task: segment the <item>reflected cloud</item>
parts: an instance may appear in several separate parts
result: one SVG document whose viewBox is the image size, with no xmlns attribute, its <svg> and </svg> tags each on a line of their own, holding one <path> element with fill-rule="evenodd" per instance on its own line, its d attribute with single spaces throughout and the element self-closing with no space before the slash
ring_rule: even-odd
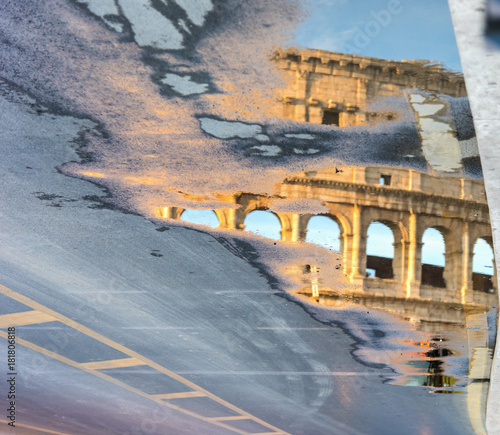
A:
<svg viewBox="0 0 500 435">
<path fill-rule="evenodd" d="M 209 85 L 204 83 L 199 83 L 192 81 L 191 76 L 187 75 L 183 76 L 175 74 L 170 73 L 165 75 L 164 78 L 159 81 L 171 87 L 175 91 L 185 96 L 204 93 L 208 90 Z"/>
</svg>

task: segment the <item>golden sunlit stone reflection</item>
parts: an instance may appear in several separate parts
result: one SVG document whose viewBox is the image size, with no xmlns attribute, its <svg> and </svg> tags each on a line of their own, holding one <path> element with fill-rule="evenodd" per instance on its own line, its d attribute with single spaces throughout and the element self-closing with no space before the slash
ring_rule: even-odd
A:
<svg viewBox="0 0 500 435">
<path fill-rule="evenodd" d="M 185 226 L 204 225 L 204 230 L 254 243 L 268 272 L 279 278 L 281 286 L 306 302 L 338 310 L 362 307 L 396 314 L 421 335 L 430 352 L 423 352 L 420 345 L 397 341 L 407 350 L 367 355 L 368 360 L 394 366 L 401 375 L 394 384 L 426 387 L 435 391 L 457 391 L 463 387 L 464 373 L 457 374 L 442 362 L 457 358 L 470 358 L 469 377 L 476 378 L 479 365 L 488 368 L 491 360 L 487 313 L 496 305 L 497 291 L 494 259 L 479 271 L 474 264 L 481 255 L 474 252 L 480 240 L 492 251 L 492 240 L 489 216 L 474 133 L 464 132 L 455 117 L 466 94 L 463 77 L 435 65 L 417 61 L 399 62 L 314 50 L 284 50 L 272 56 L 259 83 L 214 73 L 212 87 L 219 90 L 183 99 L 179 95 L 165 101 L 149 95 L 144 106 L 152 118 L 124 125 L 118 115 L 119 134 L 125 137 L 122 161 L 115 161 L 113 153 L 106 154 L 108 172 L 80 171 L 82 175 L 112 179 L 114 188 L 126 190 L 133 208 L 161 223 L 185 220 Z M 470 356 L 455 350 L 453 342 L 445 347 L 439 340 L 453 331 L 470 344 Z M 426 249 L 442 250 L 438 259 L 426 259 Z M 378 236 L 374 228 L 388 235 L 378 247 L 372 247 Z M 262 53 L 256 63 L 264 66 Z M 349 155 L 352 147 L 358 154 Z M 140 165 L 147 158 L 148 166 Z"/>
<path fill-rule="evenodd" d="M 96 172 L 82 172 L 82 176 L 83 175 L 91 177 L 104 178 L 105 176 L 105 174 Z"/>
<path fill-rule="evenodd" d="M 331 269 L 314 264 L 289 263 L 281 270 L 294 277 L 298 291 L 323 304 L 339 307 L 347 302 L 385 309 L 416 322 L 463 325 L 467 315 L 487 312 L 496 300 L 496 276 L 492 267 L 490 275 L 473 271 L 474 246 L 479 239 L 492 246 L 489 213 L 482 179 L 469 177 L 465 165 L 478 155 L 474 137 L 460 140 L 456 136 L 453 121 L 434 120 L 452 110 L 448 101 L 438 94 L 456 98 L 466 96 L 463 77 L 435 65 L 417 61 L 398 62 L 315 50 L 291 50 L 276 53 L 272 60 L 287 82 L 275 104 L 276 111 L 283 118 L 305 123 L 330 125 L 334 128 L 397 121 L 403 116 L 417 126 L 421 140 L 421 150 L 404 156 L 408 164 L 416 158 L 425 159 L 429 171 L 392 166 L 344 166 L 310 169 L 287 177 L 276 186 L 273 193 L 251 193 L 251 188 L 241 193 L 217 195 L 230 207 L 213 209 L 222 230 L 244 230 L 248 216 L 254 211 L 267 210 L 279 219 L 279 240 L 296 244 L 307 240 L 308 224 L 316 214 L 330 218 L 339 226 L 339 252 L 324 251 L 335 271 L 337 286 L 331 286 Z M 373 222 L 385 226 L 392 235 L 393 253 L 391 258 L 367 253 L 368 229 Z M 423 235 L 428 228 L 437 230 L 443 239 L 445 263 L 441 266 L 422 262 Z M 317 135 L 305 133 L 293 133 L 286 135 L 301 144 L 300 154 L 314 153 Z M 156 209 L 156 216 L 178 220 L 185 209 L 181 206 L 174 205 Z M 234 104 L 252 108 L 238 100 L 236 88 L 228 83 L 224 88 L 234 93 L 221 104 L 231 109 Z M 439 156 L 432 150 L 444 140 L 453 141 L 453 154 L 451 160 L 444 150 Z M 192 209 L 198 201 L 206 209 L 207 196 L 194 193 L 183 196 L 193 201 Z M 370 108 L 374 102 L 388 97 L 401 99 L 397 104 L 386 102 Z M 443 176 L 447 171 L 455 176 Z"/>
<path fill-rule="evenodd" d="M 410 169 L 382 167 L 337 167 L 315 171 L 309 171 L 289 177 L 280 185 L 275 196 L 269 196 L 246 193 L 223 197 L 225 201 L 233 203 L 237 207 L 214 209 L 221 229 L 244 230 L 246 217 L 255 210 L 268 210 L 278 217 L 280 225 L 280 239 L 285 242 L 306 242 L 309 221 L 317 214 L 327 217 L 338 224 L 340 231 L 340 251 L 332 255 L 339 259 L 337 265 L 347 279 L 362 292 L 351 294 L 351 303 L 363 303 L 410 316 L 409 305 L 430 300 L 441 303 L 440 309 L 435 308 L 433 313 L 412 315 L 412 319 L 435 321 L 441 316 L 440 320 L 450 323 L 464 322 L 464 312 L 456 309 L 464 303 L 472 311 L 484 311 L 494 303 L 496 277 L 473 272 L 474 247 L 479 238 L 492 243 L 488 209 L 482 180 L 431 175 Z M 367 232 L 372 222 L 382 222 L 393 234 L 394 252 L 392 259 L 367 254 Z M 436 228 L 444 238 L 446 262 L 444 266 L 428 266 L 422 262 L 422 238 L 427 228 Z M 307 270 L 315 275 L 318 296 L 325 303 L 336 305 L 343 300 L 335 289 L 321 286 L 323 275 L 330 272 Z M 178 220 L 184 209 L 177 207 L 167 207 L 157 214 Z M 282 202 L 291 201 L 297 210 L 273 211 L 275 197 Z M 374 277 L 367 277 L 367 269 L 374 269 Z M 188 195 L 191 200 L 203 200 L 201 196 Z M 317 212 L 311 206 L 310 199 L 316 200 Z M 309 206 L 298 211 L 302 200 Z M 386 297 L 391 297 L 392 303 L 387 305 Z"/>
<path fill-rule="evenodd" d="M 159 185 L 164 183 L 164 181 L 160 179 L 149 177 L 126 177 L 123 179 L 134 184 L 155 185 Z"/>
<path fill-rule="evenodd" d="M 417 61 L 395 61 L 320 50 L 303 49 L 277 52 L 274 57 L 277 66 L 285 72 L 287 86 L 282 92 L 282 117 L 301 122 L 336 125 L 341 127 L 361 125 L 374 121 L 397 120 L 398 112 L 388 107 L 377 110 L 369 110 L 368 105 L 376 99 L 382 97 L 401 96 L 404 90 L 413 88 L 424 90 L 430 93 L 449 95 L 453 97 L 465 97 L 466 93 L 463 77 L 459 74 L 444 70 L 441 66 Z"/>
</svg>

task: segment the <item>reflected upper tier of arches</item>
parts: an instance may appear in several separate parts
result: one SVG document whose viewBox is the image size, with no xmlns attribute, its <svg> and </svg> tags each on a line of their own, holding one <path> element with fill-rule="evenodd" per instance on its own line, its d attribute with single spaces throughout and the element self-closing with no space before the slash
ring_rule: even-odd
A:
<svg viewBox="0 0 500 435">
<path fill-rule="evenodd" d="M 352 284 L 358 285 L 366 291 L 407 298 L 434 299 L 462 303 L 470 302 L 490 304 L 489 297 L 495 286 L 472 284 L 479 280 L 496 282 L 495 267 L 489 267 L 493 275 L 473 271 L 474 251 L 478 262 L 481 255 L 475 248 L 477 240 L 485 241 L 491 246 L 491 232 L 488 208 L 482 179 L 437 176 L 408 169 L 383 167 L 343 167 L 304 172 L 288 178 L 281 183 L 276 196 L 244 193 L 219 197 L 233 206 L 215 210 L 221 229 L 247 230 L 252 228 L 251 217 L 266 212 L 274 221 L 274 237 L 287 242 L 309 241 L 340 252 L 342 270 Z M 318 200 L 326 210 L 317 215 L 307 212 L 277 211 L 276 201 L 293 201 L 297 204 L 313 199 Z M 373 226 L 381 225 L 392 235 L 382 249 L 371 252 L 369 228 Z M 175 207 L 166 207 L 158 210 L 158 216 L 177 219 L 183 210 Z M 434 251 L 436 242 L 440 247 L 441 261 L 427 259 L 427 249 Z M 379 270 L 372 279 L 367 277 L 367 269 Z M 390 183 L 380 183 L 381 177 L 385 180 L 390 176 Z"/>
</svg>

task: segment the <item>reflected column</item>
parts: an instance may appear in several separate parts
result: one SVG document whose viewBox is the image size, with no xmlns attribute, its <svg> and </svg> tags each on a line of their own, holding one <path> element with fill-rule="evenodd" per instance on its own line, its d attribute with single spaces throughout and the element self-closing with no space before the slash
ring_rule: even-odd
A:
<svg viewBox="0 0 500 435">
<path fill-rule="evenodd" d="M 443 234 L 445 241 L 445 263 L 443 275 L 446 285 L 446 290 L 453 290 L 453 299 L 464 304 L 466 291 L 469 286 L 468 283 L 470 274 L 468 265 L 470 253 L 468 223 L 466 222 L 461 223 L 455 219 L 449 222 L 447 231 Z"/>
<path fill-rule="evenodd" d="M 470 244 L 470 231 L 468 222 L 463 222 L 462 228 L 461 245 L 461 266 L 460 289 L 461 303 L 463 304 L 473 302 L 472 268 L 473 264 L 473 250 Z"/>
<path fill-rule="evenodd" d="M 181 215 L 184 210 L 183 208 L 177 207 L 171 206 L 173 207 L 164 207 L 157 209 L 157 215 L 163 218 L 172 219 L 179 219 Z"/>
<path fill-rule="evenodd" d="M 420 236 L 417 230 L 418 229 L 417 220 L 417 215 L 411 210 L 408 220 L 408 240 L 405 244 L 406 250 L 406 261 L 407 267 L 405 287 L 406 293 L 406 298 L 420 298 L 421 273 L 422 268 L 421 259 L 421 252 L 422 244 L 420 241 Z"/>
<path fill-rule="evenodd" d="M 296 89 L 295 98 L 302 103 L 295 106 L 295 121 L 302 122 L 309 122 L 309 116 L 307 108 L 308 90 L 309 71 L 304 71 L 303 69 L 311 66 L 305 63 L 301 65 L 301 70 L 296 72 Z"/>
<path fill-rule="evenodd" d="M 229 208 L 227 209 L 223 209 L 217 210 L 215 211 L 219 219 L 219 228 L 222 229 L 236 229 L 235 216 L 235 211 L 237 211 L 233 208 Z"/>
<path fill-rule="evenodd" d="M 304 217 L 297 213 L 280 213 L 280 220 L 282 225 L 281 236 L 281 241 L 287 241 L 291 242 L 304 241 L 305 237 Z"/>
<path fill-rule="evenodd" d="M 239 229 L 241 230 L 245 228 L 244 222 L 246 215 L 244 211 L 241 207 L 236 208 L 230 208 L 214 210 L 219 220 L 219 229 L 227 229 L 231 230 L 235 229 Z"/>
<path fill-rule="evenodd" d="M 366 240 L 367 236 L 366 231 L 366 225 L 363 225 L 361 216 L 362 210 L 362 206 L 354 205 L 352 209 L 352 234 L 350 238 L 350 254 L 351 264 L 350 281 L 353 283 L 363 285 L 366 273 Z"/>
</svg>

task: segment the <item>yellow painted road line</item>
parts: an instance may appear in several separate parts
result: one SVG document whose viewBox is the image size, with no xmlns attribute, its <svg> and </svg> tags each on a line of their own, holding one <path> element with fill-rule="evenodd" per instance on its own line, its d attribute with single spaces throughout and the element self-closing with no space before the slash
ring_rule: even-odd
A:
<svg viewBox="0 0 500 435">
<path fill-rule="evenodd" d="M 247 432 L 228 426 L 222 423 L 211 421 L 207 418 L 196 413 L 156 398 L 152 395 L 146 393 L 112 377 L 96 370 L 85 368 L 80 364 L 54 352 L 48 350 L 16 336 L 16 343 L 50 357 L 73 367 L 84 371 L 95 376 L 112 383 L 134 393 L 168 407 L 176 410 L 193 417 L 225 428 L 240 434 L 247 435 Z M 7 338 L 8 334 L 4 331 L 0 331 L 0 337 Z"/>
<path fill-rule="evenodd" d="M 127 355 L 132 358 L 136 359 L 160 372 L 185 385 L 191 389 L 201 393 L 227 408 L 272 430 L 276 434 L 287 434 L 287 433 L 237 407 L 213 394 L 190 381 L 132 350 L 120 344 L 115 342 L 83 325 L 31 299 L 0 284 L 0 293 L 49 316 L 53 317 L 53 319 L 65 324 Z M 81 364 L 65 359 L 77 365 L 75 367 L 79 368 L 95 375 L 101 377 L 105 375 L 92 369 L 86 368 Z M 185 413 L 190 413 L 190 412 L 162 400 L 161 403 Z M 235 429 L 204 417 L 199 416 L 199 418 L 235 431 Z M 38 346 L 40 353 L 50 352 Z M 160 399 L 155 399 L 150 395 L 145 395 L 155 401 L 160 401 Z M 133 388 L 123 383 L 128 389 Z M 108 377 L 114 381 L 117 381 L 114 378 Z M 54 354 L 61 358 L 65 358 L 59 355 Z M 17 337 L 16 341 L 21 342 Z M 136 390 L 143 394 L 140 390 Z"/>
<path fill-rule="evenodd" d="M 45 312 L 35 310 L 33 311 L 20 312 L 11 314 L 0 315 L 0 328 L 13 327 L 36 324 L 39 323 L 44 323 L 56 321 L 57 319 L 50 315 Z"/>
<path fill-rule="evenodd" d="M 96 370 L 100 370 L 114 368 L 118 368 L 131 367 L 136 366 L 145 365 L 145 363 L 135 358 L 122 358 L 120 359 L 110 360 L 82 363 L 80 365 L 85 368 Z"/>
<path fill-rule="evenodd" d="M 162 400 L 177 399 L 189 398 L 198 397 L 205 397 L 207 396 L 203 393 L 197 391 L 194 391 L 190 392 L 174 393 L 160 394 L 156 394 L 152 396 L 154 397 Z"/>
<path fill-rule="evenodd" d="M 42 428 L 28 425 L 15 422 L 15 427 L 30 429 L 49 434 L 60 435 L 71 435 L 66 433 L 65 433 Z M 6 420 L 0 419 L 0 423 L 4 423 L 6 424 L 10 421 Z M 15 429 L 16 428 L 12 429 L 10 427 L 6 430 L 12 430 L 13 434 Z"/>
<path fill-rule="evenodd" d="M 250 419 L 246 416 L 228 416 L 224 417 L 216 417 L 210 418 L 210 420 L 219 421 L 245 420 Z"/>
</svg>

